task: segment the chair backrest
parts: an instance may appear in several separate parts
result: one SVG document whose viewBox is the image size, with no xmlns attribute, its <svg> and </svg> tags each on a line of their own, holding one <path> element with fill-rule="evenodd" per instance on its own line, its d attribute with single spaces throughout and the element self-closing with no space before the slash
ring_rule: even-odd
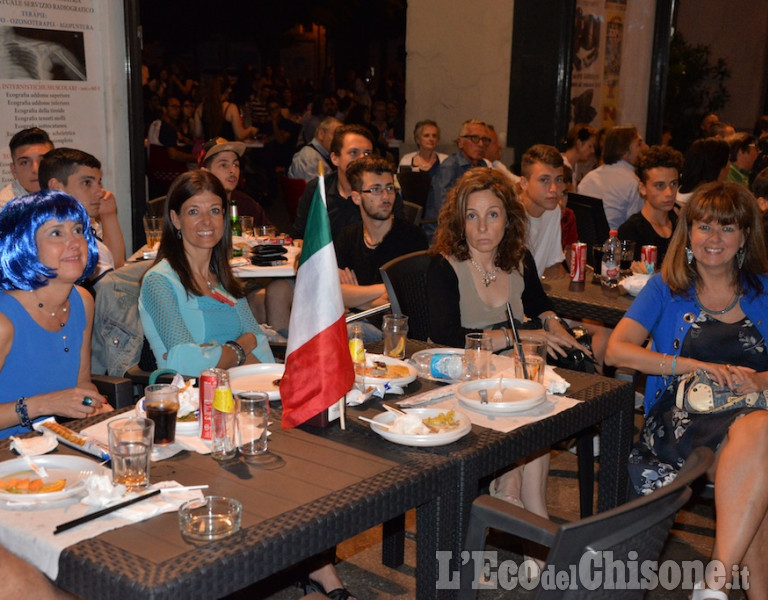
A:
<svg viewBox="0 0 768 600">
<path fill-rule="evenodd" d="M 609 227 L 605 214 L 602 199 L 596 198 L 574 193 L 568 193 L 568 207 L 574 211 L 576 219 L 579 241 L 586 243 L 590 249 L 593 244 L 601 244 L 608 238 L 609 232 Z"/>
<path fill-rule="evenodd" d="M 714 460 L 714 454 L 709 448 L 700 447 L 692 453 L 674 481 L 650 494 L 627 503 L 614 509 L 591 517 L 561 526 L 556 534 L 547 559 L 547 565 L 554 565 L 555 572 L 562 570 L 568 571 L 570 565 L 581 565 L 580 561 L 595 559 L 593 565 L 606 564 L 606 560 L 620 561 L 623 566 L 657 560 L 667 539 L 669 530 L 674 522 L 677 513 L 692 495 L 690 485 L 705 473 Z M 599 589 L 595 590 L 579 589 L 568 595 L 560 592 L 555 596 L 550 591 L 540 590 L 536 598 L 564 597 L 615 598 L 644 598 L 644 590 Z"/>
<path fill-rule="evenodd" d="M 163 217 L 165 209 L 166 196 L 160 196 L 151 200 L 147 204 L 147 215 L 152 216 Z"/>
<path fill-rule="evenodd" d="M 406 314 L 409 318 L 409 338 L 426 341 L 429 334 L 429 324 L 427 302 L 427 270 L 430 260 L 427 251 L 418 251 L 401 256 L 386 263 L 379 270 L 390 300 L 392 312 L 396 314 Z"/>
<path fill-rule="evenodd" d="M 403 199 L 416 204 L 423 208 L 425 207 L 431 183 L 431 177 L 429 173 L 420 171 L 401 171 L 397 175 L 400 186 Z"/>
<path fill-rule="evenodd" d="M 421 221 L 421 217 L 423 210 L 422 206 L 408 201 L 403 201 L 403 215 L 405 219 L 409 222 L 414 225 L 419 225 Z"/>
<path fill-rule="evenodd" d="M 284 176 L 280 176 L 279 181 L 281 192 L 289 214 L 291 221 L 295 221 L 299 201 L 305 190 L 307 183 L 304 179 L 290 178 Z"/>
</svg>

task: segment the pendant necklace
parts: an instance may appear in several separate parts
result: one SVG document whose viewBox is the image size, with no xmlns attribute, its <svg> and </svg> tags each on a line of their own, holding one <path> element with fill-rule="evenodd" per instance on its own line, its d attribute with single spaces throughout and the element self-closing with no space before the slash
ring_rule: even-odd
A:
<svg viewBox="0 0 768 600">
<path fill-rule="evenodd" d="M 37 302 L 37 307 L 42 311 L 50 315 L 50 317 L 55 318 L 58 312 L 62 312 L 62 316 L 59 320 L 59 326 L 62 330 L 66 325 L 65 320 L 68 309 L 68 300 L 66 300 L 64 304 L 54 311 L 51 311 L 46 308 L 43 302 L 39 301 L 39 300 L 34 292 L 33 293 Z M 64 352 L 69 352 L 69 347 L 67 343 L 67 335 L 62 335 L 62 339 L 64 343 Z"/>
<path fill-rule="evenodd" d="M 725 314 L 733 309 L 737 304 L 741 295 L 737 292 L 735 293 L 732 302 L 728 306 L 723 309 L 719 310 L 712 310 L 704 306 L 700 300 L 698 294 L 696 290 L 694 290 L 695 298 L 696 302 L 701 309 L 706 313 L 713 315 L 721 315 Z"/>
<path fill-rule="evenodd" d="M 364 241 L 365 245 L 370 249 L 374 250 L 376 248 L 382 244 L 383 239 L 378 242 L 374 243 L 366 227 L 363 227 Z"/>
<path fill-rule="evenodd" d="M 485 271 L 474 259 L 470 257 L 470 261 L 473 266 L 478 270 L 482 277 L 482 281 L 485 287 L 488 287 L 491 283 L 495 282 L 497 278 L 498 266 L 494 266 L 493 270 L 489 271 Z"/>
</svg>

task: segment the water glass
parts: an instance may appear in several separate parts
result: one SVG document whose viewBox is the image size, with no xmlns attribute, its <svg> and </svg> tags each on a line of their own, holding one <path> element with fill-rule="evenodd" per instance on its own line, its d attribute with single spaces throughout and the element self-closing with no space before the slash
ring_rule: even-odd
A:
<svg viewBox="0 0 768 600">
<path fill-rule="evenodd" d="M 401 360 L 405 358 L 405 347 L 408 331 L 408 317 L 401 314 L 390 314 L 383 317 L 382 329 L 384 345 L 384 354 L 389 357 L 396 358 Z"/>
<path fill-rule="evenodd" d="M 114 484 L 123 484 L 130 491 L 146 488 L 149 483 L 149 476 L 150 460 L 154 435 L 154 423 L 151 419 L 133 417 L 115 420 L 108 423 L 108 436 L 112 470 L 112 479 Z"/>
<path fill-rule="evenodd" d="M 465 335 L 465 358 L 466 362 L 467 378 L 471 380 L 488 378 L 490 375 L 490 366 L 492 350 L 492 343 L 490 335 L 483 333 L 470 333 Z"/>
<path fill-rule="evenodd" d="M 515 363 L 515 376 L 520 379 L 528 379 L 543 384 L 548 344 L 543 340 L 521 337 L 520 344 L 524 361 L 522 360 L 517 346 L 514 347 L 513 356 Z M 523 370 L 523 361 L 526 368 Z"/>
<path fill-rule="evenodd" d="M 627 276 L 631 275 L 631 265 L 634 259 L 636 242 L 632 240 L 620 240 L 621 248 L 620 271 L 622 276 Z"/>
<path fill-rule="evenodd" d="M 179 408 L 178 387 L 170 384 L 153 384 L 146 386 L 144 406 L 147 418 L 153 421 L 155 425 L 154 436 L 154 445 L 166 445 L 175 442 L 175 436 L 177 413 Z"/>
<path fill-rule="evenodd" d="M 254 235 L 254 220 L 253 216 L 239 216 L 238 219 L 240 224 L 242 235 L 245 236 L 245 235 L 252 236 Z"/>
<path fill-rule="evenodd" d="M 162 233 L 163 217 L 147 215 L 143 217 L 143 222 L 147 245 L 150 249 L 154 249 L 159 243 L 161 239 Z"/>
<path fill-rule="evenodd" d="M 268 437 L 269 401 L 268 395 L 261 392 L 243 392 L 237 395 L 238 404 L 237 421 L 237 427 L 238 449 L 244 457 L 264 455 L 268 450 Z"/>
</svg>

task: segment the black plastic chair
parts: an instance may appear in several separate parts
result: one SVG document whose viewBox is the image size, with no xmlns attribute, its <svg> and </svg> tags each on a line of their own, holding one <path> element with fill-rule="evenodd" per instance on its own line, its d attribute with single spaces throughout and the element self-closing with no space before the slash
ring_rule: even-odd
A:
<svg viewBox="0 0 768 600">
<path fill-rule="evenodd" d="M 553 566 L 555 573 L 564 572 L 573 575 L 573 565 L 579 566 L 582 559 L 593 557 L 599 561 L 602 552 L 612 552 L 611 560 L 637 564 L 658 559 L 678 511 L 692 496 L 690 485 L 704 473 L 714 461 L 714 453 L 709 449 L 701 446 L 691 454 L 684 467 L 673 482 L 649 495 L 642 497 L 611 510 L 576 522 L 559 525 L 497 498 L 482 496 L 473 502 L 465 545 L 467 552 L 482 551 L 485 545 L 486 528 L 491 527 L 551 548 L 547 557 L 547 567 Z M 589 589 L 581 587 L 585 582 L 578 580 L 567 590 L 538 589 L 536 598 L 607 598 L 613 599 L 643 598 L 647 590 Z M 473 589 L 475 565 L 472 559 L 461 566 L 460 600 L 476 599 L 477 589 Z"/>
<path fill-rule="evenodd" d="M 429 324 L 427 302 L 427 270 L 430 260 L 427 251 L 418 251 L 401 256 L 386 263 L 379 270 L 390 301 L 392 314 L 406 314 L 409 318 L 408 338 L 424 341 L 428 340 L 429 330 Z"/>
<path fill-rule="evenodd" d="M 431 177 L 428 172 L 414 171 L 400 171 L 397 176 L 400 186 L 403 199 L 418 205 L 424 208 L 426 204 L 431 183 Z"/>
</svg>

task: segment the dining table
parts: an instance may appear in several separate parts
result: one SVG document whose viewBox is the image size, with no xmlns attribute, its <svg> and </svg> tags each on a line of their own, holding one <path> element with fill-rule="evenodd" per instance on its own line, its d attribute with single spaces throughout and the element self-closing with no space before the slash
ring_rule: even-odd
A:
<svg viewBox="0 0 768 600">
<path fill-rule="evenodd" d="M 449 445 L 423 448 L 389 443 L 356 417 L 374 416 L 383 410 L 380 398 L 346 409 L 346 430 L 334 423 L 324 429 L 307 426 L 289 429 L 272 426 L 269 447 L 278 468 L 265 468 L 241 458 L 222 464 L 205 455 L 186 451 L 151 465 L 151 481 L 173 480 L 183 485 L 209 484 L 206 494 L 234 497 L 243 503 L 242 531 L 224 539 L 203 544 L 188 543 L 181 537 L 176 513 L 169 513 L 109 531 L 66 547 L 60 554 L 56 583 L 67 590 L 88 598 L 216 598 L 237 591 L 312 557 L 376 525 L 383 524 L 382 562 L 393 568 L 403 563 L 403 513 L 416 508 L 416 598 L 453 598 L 457 592 L 440 579 L 437 551 L 450 552 L 452 569 L 457 570 L 471 503 L 490 477 L 522 459 L 596 425 L 601 430 L 601 451 L 598 475 L 598 510 L 604 511 L 624 502 L 627 484 L 626 462 L 631 440 L 634 392 L 630 383 L 589 374 L 559 370 L 570 385 L 567 395 L 576 400 L 568 409 L 506 433 L 474 424 L 466 436 Z M 439 383 L 418 378 L 404 388 L 405 396 L 440 387 Z M 96 417 L 69 424 L 78 431 L 105 417 Z M 408 339 L 407 354 L 431 345 Z M 7 440 L 0 442 L 0 458 L 11 459 Z M 280 423 L 281 408 L 275 403 L 271 420 Z M 56 453 L 74 452 L 60 446 Z"/>
<path fill-rule="evenodd" d="M 578 320 L 590 320 L 602 322 L 607 327 L 615 327 L 631 305 L 634 298 L 618 287 L 614 288 L 605 288 L 601 284 L 592 282 L 591 270 L 587 272 L 586 282 L 572 283 L 569 276 L 549 277 L 542 280 L 542 286 L 547 296 L 551 300 L 558 315 Z"/>
</svg>

